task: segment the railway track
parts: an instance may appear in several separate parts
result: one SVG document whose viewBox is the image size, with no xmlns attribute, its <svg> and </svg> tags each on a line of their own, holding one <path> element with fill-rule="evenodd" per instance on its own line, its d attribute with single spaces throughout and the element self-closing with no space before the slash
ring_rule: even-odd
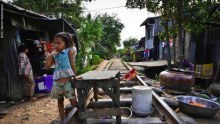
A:
<svg viewBox="0 0 220 124">
<path fill-rule="evenodd" d="M 147 117 L 139 117 L 134 115 L 129 119 L 122 119 L 122 123 L 131 124 L 137 123 L 140 124 L 150 124 L 148 123 L 155 124 L 179 124 L 186 123 L 186 120 L 182 118 L 182 117 L 179 113 L 177 114 L 167 105 L 153 90 L 152 97 L 152 103 L 154 108 L 154 113 L 150 116 L 146 118 Z M 144 86 L 148 86 L 147 76 L 145 78 L 144 74 L 138 73 L 135 80 L 129 81 L 121 80 L 120 83 L 120 105 L 123 106 L 130 107 L 132 103 L 132 87 L 137 85 Z M 112 59 L 105 68 L 105 71 L 110 70 L 116 70 L 120 71 L 121 77 L 122 77 L 131 70 L 132 67 L 131 67 L 124 62 L 119 59 Z M 106 96 L 104 91 L 100 90 L 99 91 L 99 97 L 101 97 L 102 98 L 97 101 L 99 102 L 95 102 L 94 100 L 89 103 L 88 108 L 94 109 L 97 108 L 101 107 L 101 109 L 104 108 L 112 107 L 112 100 L 107 97 L 109 96 Z M 218 124 L 219 122 L 220 116 L 217 116 L 217 117 L 210 119 L 197 118 L 193 118 L 196 122 L 201 123 L 209 123 Z M 91 124 L 98 123 L 115 123 L 115 119 L 104 121 L 102 121 L 106 119 L 99 119 L 99 121 L 98 121 L 94 119 L 92 120 L 88 120 L 87 122 L 88 124 L 93 123 Z M 14 105 L 10 107 L 3 111 L 4 117 L 8 110 L 9 111 L 18 107 L 19 106 L 23 106 L 28 103 L 23 103 L 15 105 Z M 39 101 L 40 101 L 40 99 L 39 99 L 34 102 Z M 91 96 L 93 96 L 92 93 Z M 79 123 L 78 120 L 77 123 Z"/>
<path fill-rule="evenodd" d="M 144 121 L 143 118 L 141 118 L 137 116 L 131 116 L 134 118 L 133 122 L 148 123 L 161 123 L 176 124 L 180 124 L 184 123 L 179 117 L 160 97 L 153 91 L 152 92 L 152 101 L 153 107 L 156 109 L 153 111 L 157 111 L 150 117 L 147 118 L 149 119 Z M 120 100 L 121 106 L 130 106 L 132 101 L 131 97 L 132 89 L 133 86 L 138 86 L 136 85 L 145 86 L 149 86 L 145 83 L 147 82 L 142 79 L 146 79 L 146 78 L 143 74 L 139 73 L 138 73 L 135 80 L 130 81 L 122 80 L 120 82 Z M 110 70 L 119 70 L 122 77 L 132 69 L 131 67 L 124 62 L 119 59 L 112 59 L 108 64 L 105 69 L 105 71 Z M 107 98 L 105 98 L 105 95 L 103 91 L 99 91 L 100 95 L 103 99 L 99 100 L 99 102 L 91 102 L 89 106 L 89 107 L 93 107 L 92 108 L 101 106 L 103 107 L 107 107 L 111 106 L 111 100 L 110 100 Z M 127 121 L 127 123 L 132 123 L 132 121 Z M 159 122 L 158 120 L 159 118 Z"/>
</svg>

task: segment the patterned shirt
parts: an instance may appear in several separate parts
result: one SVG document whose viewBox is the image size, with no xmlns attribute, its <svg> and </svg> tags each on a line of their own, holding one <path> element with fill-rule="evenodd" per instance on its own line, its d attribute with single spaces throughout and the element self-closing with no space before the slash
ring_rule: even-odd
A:
<svg viewBox="0 0 220 124">
<path fill-rule="evenodd" d="M 67 49 L 69 48 L 65 49 L 61 52 L 58 55 L 54 56 L 55 64 L 56 67 L 53 75 L 53 79 L 56 80 L 60 79 L 61 78 L 65 78 L 69 77 L 74 76 L 74 72 L 72 70 L 71 65 L 69 60 L 69 56 L 68 53 L 69 49 Z"/>
<path fill-rule="evenodd" d="M 32 67 L 29 60 L 27 56 L 24 52 L 21 52 L 18 57 L 19 67 L 19 73 L 20 75 L 24 75 L 33 74 L 32 69 Z"/>
</svg>

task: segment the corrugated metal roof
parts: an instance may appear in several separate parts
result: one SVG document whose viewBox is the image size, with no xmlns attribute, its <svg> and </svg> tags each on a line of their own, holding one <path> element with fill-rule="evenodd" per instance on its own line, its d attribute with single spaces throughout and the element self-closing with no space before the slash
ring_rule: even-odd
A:
<svg viewBox="0 0 220 124">
<path fill-rule="evenodd" d="M 154 17 L 150 17 L 145 20 L 140 26 L 143 26 L 148 24 L 149 20 L 153 19 L 160 18 L 160 16 L 156 16 Z"/>
</svg>

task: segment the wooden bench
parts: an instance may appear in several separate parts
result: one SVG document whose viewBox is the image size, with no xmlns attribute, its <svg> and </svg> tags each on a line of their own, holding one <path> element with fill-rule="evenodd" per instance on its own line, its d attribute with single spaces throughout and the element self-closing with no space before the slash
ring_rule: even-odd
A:
<svg viewBox="0 0 220 124">
<path fill-rule="evenodd" d="M 120 72 L 118 71 L 90 71 L 81 75 L 83 79 L 81 80 L 77 80 L 71 84 L 75 89 L 76 87 L 78 97 L 78 101 L 77 106 L 79 109 L 79 118 L 81 121 L 81 123 L 86 123 L 86 119 L 89 118 L 98 118 L 102 116 L 102 115 L 107 116 L 111 116 L 115 115 L 116 117 L 116 123 L 121 123 L 121 119 L 120 102 L 120 84 L 119 86 L 120 80 Z M 98 94 L 98 88 L 101 88 L 112 100 L 114 108 L 108 109 L 106 109 L 102 111 L 89 111 L 88 112 L 87 107 L 90 102 L 90 98 L 89 95 L 92 90 L 94 93 L 93 98 L 94 96 L 95 101 L 98 101 L 97 92 Z"/>
</svg>

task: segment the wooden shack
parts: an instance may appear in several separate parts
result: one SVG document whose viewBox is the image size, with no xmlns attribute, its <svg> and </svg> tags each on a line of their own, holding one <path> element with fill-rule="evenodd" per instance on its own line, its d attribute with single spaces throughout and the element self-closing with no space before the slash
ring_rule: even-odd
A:
<svg viewBox="0 0 220 124">
<path fill-rule="evenodd" d="M 28 56 L 31 62 L 33 68 L 34 74 L 40 73 L 42 68 L 39 62 L 41 61 L 39 57 L 38 52 L 36 52 L 36 45 L 34 41 L 41 37 L 44 41 L 48 42 L 53 40 L 53 35 L 57 33 L 62 31 L 69 32 L 72 34 L 76 34 L 75 30 L 66 20 L 62 19 L 50 18 L 32 11 L 26 10 L 20 7 L 1 1 L 0 2 L 0 16 L 1 14 L 0 23 L 0 64 L 0 86 L 1 84 L 0 91 L 0 101 L 8 101 L 21 100 L 23 92 L 23 84 L 19 76 L 18 69 L 17 48 L 20 44 L 24 44 L 28 46 L 29 50 Z M 76 42 L 77 47 L 78 49 L 78 42 Z"/>
</svg>

